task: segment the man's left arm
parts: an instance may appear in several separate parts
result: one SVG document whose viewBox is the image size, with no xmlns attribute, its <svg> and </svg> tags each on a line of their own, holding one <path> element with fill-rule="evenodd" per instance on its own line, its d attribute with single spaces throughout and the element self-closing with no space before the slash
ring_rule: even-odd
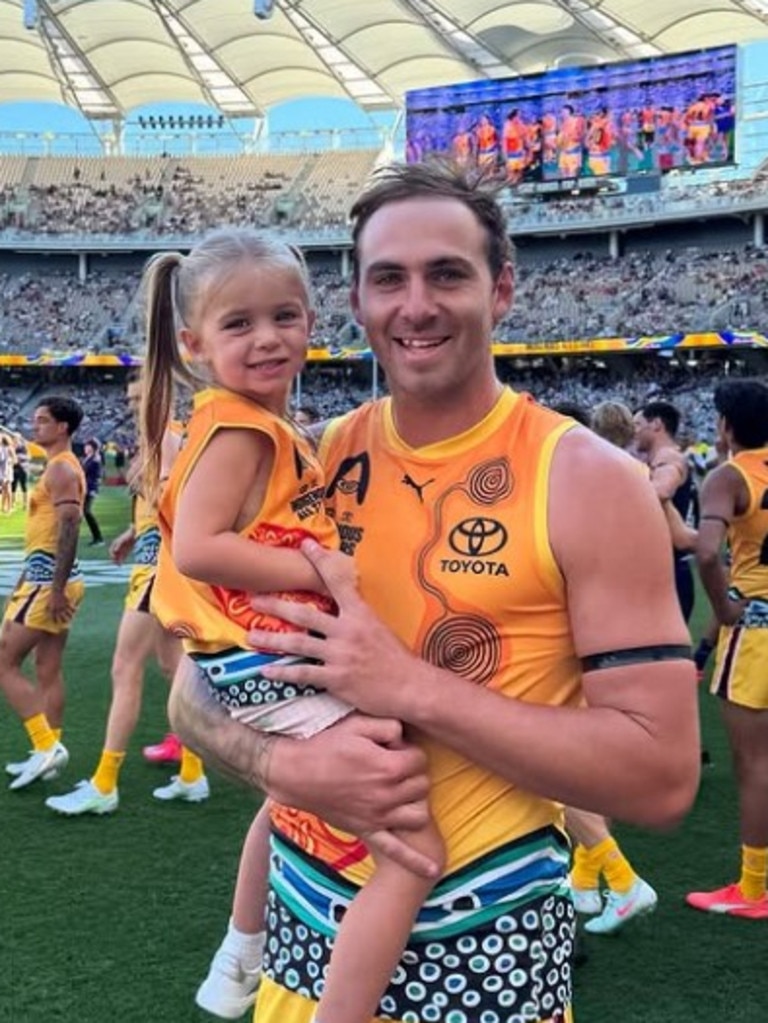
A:
<svg viewBox="0 0 768 1023">
<path fill-rule="evenodd" d="M 69 466 L 58 463 L 48 468 L 48 486 L 55 511 L 58 529 L 54 573 L 49 608 L 52 617 L 57 621 L 67 620 L 73 614 L 65 595 L 66 585 L 76 558 L 82 509 L 81 494 L 78 477 Z"/>
<path fill-rule="evenodd" d="M 267 637 L 253 632 L 249 641 L 319 660 L 323 664 L 269 668 L 269 677 L 324 686 L 365 713 L 399 718 L 523 789 L 578 807 L 641 824 L 663 826 L 676 822 L 690 806 L 698 781 L 699 745 L 695 674 L 690 655 L 690 640 L 675 597 L 669 536 L 655 493 L 623 457 L 580 431 L 560 440 L 552 467 L 549 505 L 551 543 L 565 580 L 568 610 L 576 655 L 584 659 L 584 707 L 554 707 L 515 700 L 422 661 L 405 648 L 363 602 L 351 583 L 343 582 L 338 558 L 312 544 L 305 548 L 340 608 L 337 619 L 305 606 L 299 608 L 262 596 L 253 602 L 260 609 L 281 616 L 314 633 Z"/>
<path fill-rule="evenodd" d="M 619 453 L 596 445 L 594 438 L 580 432 L 564 436 L 557 448 L 551 472 L 549 506 L 550 541 L 566 585 L 567 605 L 575 652 L 582 660 L 585 707 L 549 707 L 507 699 L 489 690 L 471 692 L 466 683 L 450 675 L 429 691 L 427 707 L 416 693 L 418 726 L 523 788 L 578 807 L 641 824 L 665 826 L 680 819 L 695 795 L 699 768 L 699 739 L 694 666 L 690 657 L 690 640 L 675 594 L 668 529 L 655 494 Z"/>
</svg>

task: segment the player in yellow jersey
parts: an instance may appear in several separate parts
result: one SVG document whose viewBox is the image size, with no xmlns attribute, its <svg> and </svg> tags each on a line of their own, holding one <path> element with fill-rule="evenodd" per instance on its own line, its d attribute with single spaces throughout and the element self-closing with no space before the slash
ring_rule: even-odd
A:
<svg viewBox="0 0 768 1023">
<path fill-rule="evenodd" d="M 180 641 L 164 629 L 151 613 L 150 600 L 154 585 L 160 538 L 156 512 L 142 496 L 137 459 L 131 469 L 133 513 L 131 526 L 111 544 L 110 553 L 113 560 L 120 565 L 132 551 L 134 561 L 112 661 L 112 697 L 108 715 L 103 749 L 95 772 L 91 778 L 80 782 L 69 793 L 48 797 L 46 807 L 66 816 L 89 814 L 101 815 L 115 812 L 119 803 L 118 781 L 128 745 L 138 722 L 146 663 L 153 655 L 168 682 L 172 681 L 181 653 Z M 158 798 L 176 798 L 198 803 L 208 797 L 209 789 L 199 758 L 192 754 L 195 776 L 189 783 L 176 780 L 156 791 L 162 794 Z M 168 430 L 164 439 L 162 476 L 167 476 L 178 452 L 181 440 L 179 433 Z M 127 384 L 128 406 L 137 414 L 141 390 L 140 380 L 136 377 Z M 182 773 L 186 766 L 182 757 Z"/>
<path fill-rule="evenodd" d="M 584 143 L 586 128 L 586 120 L 582 114 L 577 114 L 571 104 L 565 104 L 562 109 L 558 135 L 558 169 L 560 178 L 575 178 L 581 174 L 584 155 Z"/>
<path fill-rule="evenodd" d="M 447 867 L 424 907 L 377 1013 L 390 1020 L 568 1020 L 571 1015 L 570 964 L 574 930 L 562 802 L 647 825 L 670 824 L 687 811 L 695 792 L 699 767 L 695 681 L 686 632 L 675 599 L 665 522 L 652 489 L 621 453 L 497 381 L 491 346 L 493 331 L 510 307 L 513 291 L 510 245 L 501 208 L 487 190 L 442 167 L 388 167 L 353 208 L 354 279 L 351 305 L 386 373 L 392 396 L 352 412 L 327 430 L 319 450 L 329 478 L 327 501 L 339 527 L 342 549 L 355 556 L 360 592 L 345 574 L 342 556 L 309 543 L 301 547 L 338 603 L 339 615 L 261 595 L 252 606 L 308 630 L 269 636 L 253 631 L 250 642 L 312 661 L 265 667 L 264 674 L 285 684 L 318 684 L 388 723 L 401 720 L 428 759 L 430 806 L 446 843 Z M 339 826 L 363 834 L 396 821 L 401 828 L 423 825 L 427 811 L 419 761 L 398 748 L 383 751 L 352 725 L 300 743 L 247 734 L 239 723 L 217 715 L 194 672 L 185 667 L 171 693 L 172 720 L 207 752 L 290 807 L 273 817 L 267 952 L 255 1018 L 260 1023 L 331 1023 L 316 1012 L 320 981 L 340 915 L 369 875 L 370 862 L 339 858 Z"/>
<path fill-rule="evenodd" d="M 39 403 L 33 414 L 33 438 L 47 453 L 46 467 L 30 496 L 25 531 L 24 565 L 20 578 L 7 603 L 0 633 L 0 688 L 12 709 L 21 719 L 33 747 L 28 759 L 5 765 L 12 778 L 10 789 L 22 789 L 41 777 L 54 777 L 68 762 L 68 752 L 60 740 L 65 700 L 62 660 L 71 622 L 84 594 L 84 584 L 76 556 L 85 492 L 85 477 L 72 448 L 72 439 L 84 415 L 79 405 L 71 398 L 51 396 Z M 36 686 L 21 672 L 24 660 L 34 652 Z"/>
<path fill-rule="evenodd" d="M 702 490 L 697 557 L 701 579 L 721 628 L 710 690 L 722 699 L 722 712 L 734 760 L 739 797 L 742 856 L 740 881 L 716 890 L 690 893 L 685 901 L 695 909 L 751 919 L 768 919 L 766 876 L 768 872 L 768 386 L 756 380 L 729 380 L 716 387 L 714 398 L 720 436 L 731 452 L 731 459 L 716 468 L 705 479 Z M 732 561 L 730 571 L 722 564 L 721 551 L 726 539 L 730 545 Z"/>
<path fill-rule="evenodd" d="M 474 146 L 477 168 L 484 173 L 491 173 L 497 166 L 499 155 L 499 135 L 490 115 L 483 113 L 474 129 Z"/>
</svg>

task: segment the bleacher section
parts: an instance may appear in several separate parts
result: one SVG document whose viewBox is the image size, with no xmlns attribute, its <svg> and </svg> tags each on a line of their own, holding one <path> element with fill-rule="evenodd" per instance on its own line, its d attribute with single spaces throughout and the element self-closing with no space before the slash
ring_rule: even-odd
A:
<svg viewBox="0 0 768 1023">
<path fill-rule="evenodd" d="M 137 296 L 141 269 L 149 251 L 191 240 L 211 228 L 234 222 L 283 231 L 299 244 L 305 236 L 314 246 L 308 254 L 320 312 L 312 345 L 321 348 L 347 344 L 355 335 L 340 251 L 348 238 L 347 215 L 352 201 L 376 165 L 380 152 L 365 150 L 185 157 L 0 157 L 0 354 L 62 352 L 140 353 L 142 345 L 142 311 Z M 727 331 L 764 333 L 768 312 L 768 250 L 755 243 L 768 205 L 768 174 L 747 180 L 698 182 L 695 177 L 668 179 L 657 194 L 563 199 L 551 202 L 513 201 L 509 203 L 510 230 L 523 241 L 519 248 L 515 306 L 496 332 L 497 341 L 511 343 Z M 682 223 L 700 224 L 709 212 L 724 211 L 729 210 L 728 230 L 720 236 L 681 230 Z M 655 226 L 648 244 L 628 240 L 623 255 L 620 227 L 627 217 Z M 21 241 L 39 251 L 50 238 L 55 254 L 71 244 L 70 256 L 55 259 L 10 257 Z M 676 221 L 663 246 L 661 220 L 684 212 L 692 219 Z M 747 222 L 729 215 L 744 203 L 753 205 Z M 97 260 L 76 255 L 90 250 L 105 253 Z M 591 232 L 580 234 L 583 221 L 591 223 Z M 609 257 L 608 232 L 616 243 Z M 130 240 L 141 239 L 132 255 Z"/>
<path fill-rule="evenodd" d="M 50 273 L 41 269 L 41 273 L 0 273 L 0 353 L 36 353 L 47 350 L 61 351 L 87 349 L 92 351 L 113 350 L 120 340 L 120 328 L 139 283 L 140 271 L 118 273 L 94 272 L 82 283 L 75 272 Z M 135 347 L 135 337 L 130 344 Z"/>
<path fill-rule="evenodd" d="M 498 363 L 499 376 L 517 389 L 530 392 L 546 405 L 575 404 L 587 410 L 608 397 L 635 408 L 660 395 L 674 402 L 683 415 L 680 438 L 685 447 L 692 439 L 713 442 L 715 427 L 712 393 L 722 376 L 753 375 L 755 371 L 734 352 L 700 360 L 677 359 L 669 362 L 650 355 L 633 358 L 631 373 L 615 364 L 610 367 L 588 358 L 567 364 L 550 360 L 532 367 L 505 360 Z M 121 374 L 106 378 L 97 371 L 53 371 L 43 368 L 25 370 L 26 384 L 0 388 L 1 423 L 7 428 L 29 434 L 32 411 L 43 396 L 65 392 L 80 402 L 86 414 L 79 435 L 80 441 L 92 435 L 131 450 L 135 445 L 134 428 L 124 400 L 124 381 L 116 382 Z M 352 373 L 337 365 L 334 371 L 316 372 L 309 368 L 303 375 L 301 403 L 315 407 L 323 418 L 341 414 L 371 397 L 370 365 L 359 364 Z"/>
<path fill-rule="evenodd" d="M 631 337 L 681 332 L 742 331 L 762 330 L 768 318 L 768 250 L 749 248 L 708 251 L 681 247 L 677 250 L 633 252 L 618 260 L 587 253 L 532 262 L 524 252 L 517 266 L 515 304 L 509 316 L 497 326 L 496 337 L 499 342 L 531 342 L 592 337 Z M 45 350 L 138 351 L 142 345 L 141 308 L 136 299 L 143 259 L 138 255 L 130 270 L 95 270 L 81 284 L 75 272 L 49 272 L 42 260 L 36 273 L 0 273 L 0 351 L 35 354 Z M 338 268 L 309 260 L 319 315 L 313 345 L 321 348 L 343 341 L 352 319 L 348 301 L 348 286 Z"/>
<path fill-rule="evenodd" d="M 55 237 L 106 235 L 128 239 L 196 235 L 236 216 L 241 222 L 299 232 L 344 234 L 349 206 L 382 154 L 374 149 L 314 153 L 165 157 L 29 157 L 0 155 L 0 237 L 32 236 Z M 700 181 L 693 175 L 665 178 L 660 192 L 638 195 L 610 194 L 545 201 L 509 196 L 509 220 L 513 234 L 577 231 L 693 218 L 709 214 L 750 214 L 768 208 L 768 176 L 763 169 L 754 178 Z"/>
<path fill-rule="evenodd" d="M 301 191 L 301 213 L 297 224 L 300 228 L 311 230 L 344 226 L 347 222 L 348 212 L 353 201 L 373 169 L 376 153 L 369 150 L 347 152 L 333 151 L 315 155 Z"/>
<path fill-rule="evenodd" d="M 0 156 L 0 231 L 29 235 L 125 235 L 182 236 L 195 235 L 232 220 L 263 227 L 281 226 L 316 229 L 343 226 L 353 197 L 373 167 L 379 151 L 371 149 L 343 152 L 195 157 L 10 157 Z"/>
</svg>

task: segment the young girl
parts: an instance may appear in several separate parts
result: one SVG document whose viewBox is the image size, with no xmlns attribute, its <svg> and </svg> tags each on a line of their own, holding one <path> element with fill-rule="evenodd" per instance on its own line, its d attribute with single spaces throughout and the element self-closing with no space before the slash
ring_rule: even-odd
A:
<svg viewBox="0 0 768 1023">
<path fill-rule="evenodd" d="M 307 271 L 300 257 L 283 243 L 248 230 L 226 230 L 211 235 L 185 257 L 173 253 L 157 255 L 147 267 L 148 341 L 141 422 L 149 491 L 157 489 L 163 428 L 169 417 L 174 379 L 205 381 L 209 388 L 197 394 L 185 445 L 168 481 L 159 508 L 160 526 L 174 565 L 160 563 L 153 607 L 164 625 L 183 638 L 186 652 L 196 661 L 218 699 L 253 728 L 303 738 L 324 730 L 354 710 L 328 694 L 265 681 L 259 667 L 279 656 L 247 648 L 246 635 L 254 627 L 281 631 L 289 626 L 249 609 L 249 593 L 280 591 L 285 598 L 328 605 L 322 581 L 297 548 L 308 535 L 327 545 L 338 545 L 334 524 L 324 513 L 322 472 L 311 448 L 284 417 L 292 382 L 302 367 L 314 318 Z M 315 1020 L 319 1023 L 369 1023 L 398 962 L 418 910 L 433 885 L 376 852 L 374 837 L 367 836 L 376 870 L 347 911 L 340 926 Z M 263 840 L 257 863 L 247 853 L 265 832 L 262 813 L 252 827 L 241 864 L 232 919 L 250 898 L 263 922 L 268 852 Z M 433 824 L 407 841 L 441 867 L 444 844 Z M 187 366 L 180 354 L 179 341 L 192 362 Z M 244 1009 L 233 1004 L 229 1012 L 238 1016 Z"/>
</svg>

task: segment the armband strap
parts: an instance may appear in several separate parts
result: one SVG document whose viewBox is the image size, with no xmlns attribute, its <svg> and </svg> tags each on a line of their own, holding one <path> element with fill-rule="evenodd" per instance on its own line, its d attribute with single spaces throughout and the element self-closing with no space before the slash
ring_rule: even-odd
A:
<svg viewBox="0 0 768 1023">
<path fill-rule="evenodd" d="M 63 500 L 54 502 L 54 507 L 57 507 L 65 505 L 76 505 L 81 508 L 81 502 L 77 500 L 72 499 Z"/>
<path fill-rule="evenodd" d="M 624 667 L 640 664 L 674 660 L 693 660 L 692 648 L 686 644 L 664 644 L 599 653 L 582 658 L 581 662 L 584 673 L 593 671 Z"/>
<path fill-rule="evenodd" d="M 731 522 L 725 518 L 721 516 L 713 514 L 703 514 L 699 516 L 700 521 L 716 521 L 721 523 L 728 528 L 732 527 L 731 526 Z"/>
</svg>

